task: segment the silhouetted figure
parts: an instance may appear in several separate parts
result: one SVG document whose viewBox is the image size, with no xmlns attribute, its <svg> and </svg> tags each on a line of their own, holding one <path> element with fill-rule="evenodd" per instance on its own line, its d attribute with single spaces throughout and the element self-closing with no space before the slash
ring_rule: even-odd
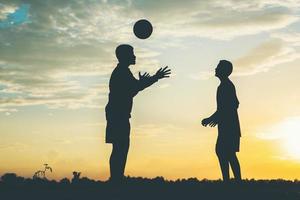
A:
<svg viewBox="0 0 300 200">
<path fill-rule="evenodd" d="M 112 143 L 113 148 L 110 160 L 110 180 L 119 182 L 124 178 L 124 173 L 130 141 L 129 137 L 130 133 L 130 125 L 129 118 L 131 117 L 131 113 L 133 101 L 133 97 L 136 95 L 142 90 L 163 78 L 169 77 L 171 70 L 167 67 L 159 69 L 154 76 L 150 76 L 147 72 L 143 74 L 139 73 L 139 81 L 135 78 L 129 69 L 129 65 L 134 65 L 136 58 L 134 54 L 134 50 L 132 46 L 124 44 L 117 47 L 115 52 L 119 63 L 113 71 L 109 83 L 109 90 L 110 90 L 108 103 L 105 107 L 107 124 L 106 131 L 106 143 Z"/>
<path fill-rule="evenodd" d="M 237 110 L 239 106 L 239 102 L 236 93 L 235 87 L 229 78 L 229 76 L 232 72 L 233 68 L 232 63 L 226 60 L 221 60 L 218 65 L 215 71 L 215 76 L 219 78 L 221 82 L 217 90 L 217 111 L 212 115 L 208 118 L 202 120 L 203 127 L 208 125 L 212 127 L 218 125 L 218 136 L 216 146 L 216 153 L 218 157 L 224 181 L 229 181 L 229 165 L 231 166 L 234 176 L 237 181 L 241 181 L 241 176 L 240 165 L 237 157 L 235 152 L 239 152 L 240 139 L 241 135 L 238 113 Z"/>
</svg>

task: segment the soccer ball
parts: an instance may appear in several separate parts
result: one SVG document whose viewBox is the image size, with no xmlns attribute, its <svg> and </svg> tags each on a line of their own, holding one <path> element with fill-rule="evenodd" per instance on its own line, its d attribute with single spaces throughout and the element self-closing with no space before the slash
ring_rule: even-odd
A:
<svg viewBox="0 0 300 200">
<path fill-rule="evenodd" d="M 140 39 L 147 39 L 152 34 L 153 28 L 151 24 L 148 20 L 144 19 L 142 19 L 138 21 L 134 24 L 133 31 L 136 37 L 138 37 Z"/>
</svg>

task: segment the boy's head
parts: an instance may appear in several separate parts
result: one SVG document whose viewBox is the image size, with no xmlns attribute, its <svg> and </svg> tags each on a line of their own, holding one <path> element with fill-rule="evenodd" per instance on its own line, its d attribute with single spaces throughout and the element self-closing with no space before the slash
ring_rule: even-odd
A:
<svg viewBox="0 0 300 200">
<path fill-rule="evenodd" d="M 127 44 L 122 44 L 117 47 L 115 51 L 116 56 L 119 62 L 120 63 L 128 65 L 135 64 L 136 56 L 135 58 L 134 51 L 133 47 Z"/>
<path fill-rule="evenodd" d="M 233 69 L 233 66 L 231 62 L 226 60 L 220 60 L 218 66 L 217 64 L 217 68 L 215 70 L 215 76 L 219 78 L 225 78 L 230 77 L 228 76 L 232 73 Z"/>
</svg>

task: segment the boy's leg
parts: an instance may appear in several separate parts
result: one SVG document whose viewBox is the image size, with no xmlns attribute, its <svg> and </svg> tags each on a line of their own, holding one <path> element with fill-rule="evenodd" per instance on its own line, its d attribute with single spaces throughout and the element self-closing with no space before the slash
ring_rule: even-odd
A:
<svg viewBox="0 0 300 200">
<path fill-rule="evenodd" d="M 129 146 L 129 141 L 130 125 L 129 120 L 125 120 L 118 123 L 118 127 L 114 127 L 117 129 L 115 133 L 119 134 L 117 139 L 115 136 L 113 143 L 113 148 L 110 160 L 110 164 L 111 178 L 113 180 L 121 181 L 123 179 L 125 167 L 127 159 L 127 157 Z"/>
<path fill-rule="evenodd" d="M 232 169 L 235 179 L 239 181 L 241 180 L 241 174 L 240 165 L 237 157 L 235 152 L 233 152 L 230 157 L 229 159 L 230 165 Z"/>
<path fill-rule="evenodd" d="M 219 162 L 222 174 L 223 180 L 224 182 L 228 182 L 230 178 L 229 173 L 229 166 L 228 157 L 226 151 L 224 151 L 224 145 L 222 141 L 218 138 L 216 146 L 216 153 L 218 157 Z"/>
<path fill-rule="evenodd" d="M 116 180 L 118 179 L 119 163 L 119 158 L 120 150 L 119 150 L 120 148 L 118 143 L 117 142 L 113 142 L 115 143 L 112 143 L 112 152 L 110 158 L 110 179 L 112 180 Z"/>
<path fill-rule="evenodd" d="M 128 140 L 124 140 L 118 141 L 113 143 L 113 148 L 112 153 L 110 159 L 110 167 L 111 179 L 114 180 L 121 180 L 123 177 L 126 164 L 128 151 L 129 147 L 129 138 Z"/>
<path fill-rule="evenodd" d="M 127 158 L 128 152 L 130 144 L 130 125 L 129 119 L 125 120 L 127 121 L 124 120 L 123 129 L 124 133 L 124 137 L 122 138 L 120 148 L 121 146 L 120 157 L 120 175 L 123 179 L 124 175 L 124 174 Z"/>
<path fill-rule="evenodd" d="M 120 159 L 120 175 L 123 179 L 124 175 L 124 174 L 127 158 L 128 152 L 130 144 L 130 142 L 129 138 L 125 140 L 123 140 L 121 145 L 121 149 L 120 154 L 121 152 Z"/>
<path fill-rule="evenodd" d="M 221 170 L 223 178 L 224 183 L 225 182 L 228 182 L 229 180 L 229 164 L 228 159 L 226 155 L 222 155 L 222 153 L 220 154 L 219 152 L 217 155 L 218 157 Z"/>
</svg>

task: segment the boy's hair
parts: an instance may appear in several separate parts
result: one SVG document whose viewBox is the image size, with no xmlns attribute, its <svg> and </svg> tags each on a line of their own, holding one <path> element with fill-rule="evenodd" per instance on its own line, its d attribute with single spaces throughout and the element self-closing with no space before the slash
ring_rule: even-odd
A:
<svg viewBox="0 0 300 200">
<path fill-rule="evenodd" d="M 126 44 L 122 44 L 118 46 L 115 51 L 116 56 L 119 61 L 124 60 L 125 57 L 125 61 L 127 56 L 128 56 L 129 52 L 132 52 L 133 51 L 133 47 L 130 45 Z"/>
<path fill-rule="evenodd" d="M 222 70 L 224 74 L 224 75 L 228 77 L 232 72 L 233 70 L 233 66 L 231 62 L 227 60 L 220 60 L 219 62 L 219 66 L 220 65 L 222 66 Z"/>
</svg>

